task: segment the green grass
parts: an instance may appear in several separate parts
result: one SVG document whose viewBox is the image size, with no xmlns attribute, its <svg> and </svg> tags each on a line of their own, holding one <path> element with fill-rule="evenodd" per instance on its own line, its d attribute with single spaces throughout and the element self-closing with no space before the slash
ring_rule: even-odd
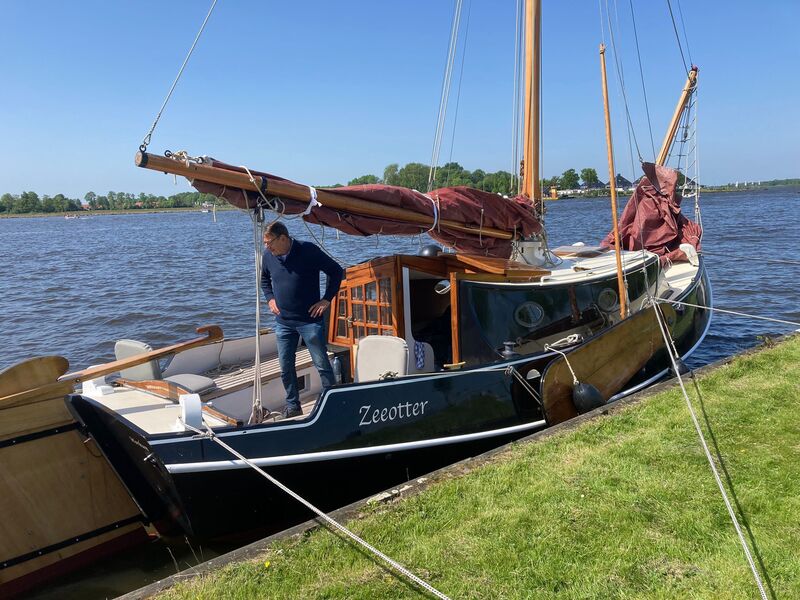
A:
<svg viewBox="0 0 800 600">
<path fill-rule="evenodd" d="M 470 473 L 439 482 L 419 494 L 388 505 L 366 508 L 362 517 L 348 524 L 355 532 L 452 598 L 757 598 L 758 592 L 678 388 L 540 441 L 516 444 Z M 687 385 L 713 452 L 714 438 L 733 487 L 727 489 L 764 565 L 769 596 L 800 599 L 800 431 L 797 418 L 800 401 L 800 338 L 796 338 L 719 368 L 699 380 L 700 400 L 692 382 Z M 277 543 L 255 561 L 230 565 L 214 573 L 184 582 L 162 594 L 159 598 L 323 598 L 328 599 L 419 598 L 421 593 L 329 530 L 321 529 L 299 538 Z"/>
</svg>

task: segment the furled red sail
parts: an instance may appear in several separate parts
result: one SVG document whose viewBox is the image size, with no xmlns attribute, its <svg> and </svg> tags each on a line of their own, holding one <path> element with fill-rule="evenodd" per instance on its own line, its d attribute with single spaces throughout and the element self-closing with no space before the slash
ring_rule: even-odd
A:
<svg viewBox="0 0 800 600">
<path fill-rule="evenodd" d="M 530 236 L 541 231 L 541 226 L 534 208 L 528 199 L 520 196 L 510 199 L 488 192 L 461 186 L 437 189 L 428 194 L 405 188 L 385 185 L 362 185 L 316 190 L 266 173 L 250 170 L 252 176 L 261 178 L 263 195 L 271 202 L 278 198 L 275 208 L 278 212 L 290 215 L 302 213 L 307 222 L 332 227 L 351 235 L 365 236 L 377 234 L 394 235 L 414 235 L 426 233 L 441 243 L 465 252 L 506 258 L 510 256 L 512 239 Z M 238 208 L 251 209 L 264 201 L 258 192 L 193 179 L 192 184 L 198 191 L 224 198 Z M 244 169 L 206 158 L 205 165 L 242 173 Z M 346 208 L 329 207 L 332 196 L 342 199 L 337 204 Z M 275 191 L 272 187 L 291 190 L 291 194 Z M 289 196 L 303 196 L 302 201 Z M 328 201 L 322 198 L 323 192 Z"/>
<path fill-rule="evenodd" d="M 662 261 L 684 262 L 689 259 L 679 246 L 684 243 L 689 243 L 699 252 L 702 229 L 698 224 L 684 216 L 681 211 L 681 195 L 677 192 L 678 170 L 649 163 L 643 163 L 643 169 L 645 173 L 623 211 L 619 224 L 620 243 L 624 250 L 638 250 L 644 248 L 662 257 Z M 614 247 L 614 238 L 612 230 L 601 243 L 601 247 Z"/>
</svg>

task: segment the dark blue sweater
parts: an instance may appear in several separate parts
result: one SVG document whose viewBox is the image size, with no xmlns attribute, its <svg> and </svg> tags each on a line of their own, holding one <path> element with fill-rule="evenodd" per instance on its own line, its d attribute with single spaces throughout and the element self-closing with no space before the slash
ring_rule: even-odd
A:
<svg viewBox="0 0 800 600">
<path fill-rule="evenodd" d="M 327 277 L 326 289 L 322 299 L 331 301 L 338 292 L 343 275 L 343 270 L 338 264 L 313 243 L 293 239 L 289 254 L 277 258 L 268 249 L 263 253 L 261 282 L 261 286 L 267 300 L 275 299 L 280 313 L 275 319 L 282 324 L 292 326 L 321 321 L 322 317 L 313 318 L 309 313 L 310 307 L 320 300 L 320 272 L 324 272 Z"/>
</svg>

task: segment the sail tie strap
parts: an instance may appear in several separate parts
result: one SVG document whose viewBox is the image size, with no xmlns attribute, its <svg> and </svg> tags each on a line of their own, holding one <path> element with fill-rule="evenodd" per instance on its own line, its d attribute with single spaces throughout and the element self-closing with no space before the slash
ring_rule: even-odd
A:
<svg viewBox="0 0 800 600">
<path fill-rule="evenodd" d="M 304 216 L 309 215 L 313 209 L 317 206 L 322 206 L 320 202 L 318 201 L 317 196 L 317 190 L 312 186 L 308 186 L 309 191 L 310 195 L 310 201 L 306 209 L 303 213 Z"/>
<path fill-rule="evenodd" d="M 433 224 L 425 233 L 429 233 L 435 229 L 439 233 L 439 199 L 437 194 L 436 199 L 426 194 L 422 194 L 431 201 L 433 209 Z"/>
<path fill-rule="evenodd" d="M 447 596 L 414 574 L 405 567 L 365 541 L 356 534 L 319 509 L 304 498 L 283 484 L 216 436 L 209 425 L 203 420 L 206 432 L 184 423 L 186 428 L 192 430 L 200 436 L 207 438 L 216 443 L 238 458 L 283 491 L 306 507 L 328 524 L 371 552 L 385 562 L 397 572 L 406 577 L 441 600 L 451 600 Z"/>
</svg>

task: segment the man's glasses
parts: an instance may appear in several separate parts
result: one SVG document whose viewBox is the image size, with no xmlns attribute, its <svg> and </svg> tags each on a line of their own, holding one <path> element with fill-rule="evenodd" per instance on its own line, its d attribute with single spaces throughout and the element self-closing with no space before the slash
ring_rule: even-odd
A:
<svg viewBox="0 0 800 600">
<path fill-rule="evenodd" d="M 280 236 L 267 239 L 269 238 L 264 238 L 264 242 L 265 246 L 270 247 L 272 247 L 277 240 L 280 239 Z"/>
</svg>

